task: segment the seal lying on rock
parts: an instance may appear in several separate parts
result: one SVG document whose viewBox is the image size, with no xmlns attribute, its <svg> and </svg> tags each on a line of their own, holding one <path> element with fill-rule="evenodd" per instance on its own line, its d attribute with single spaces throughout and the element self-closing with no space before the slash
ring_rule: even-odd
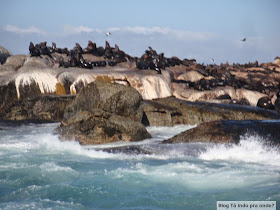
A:
<svg viewBox="0 0 280 210">
<path fill-rule="evenodd" d="M 274 110 L 274 106 L 271 101 L 271 98 L 269 97 L 261 97 L 258 101 L 257 105 L 258 107 L 267 109 Z"/>
</svg>

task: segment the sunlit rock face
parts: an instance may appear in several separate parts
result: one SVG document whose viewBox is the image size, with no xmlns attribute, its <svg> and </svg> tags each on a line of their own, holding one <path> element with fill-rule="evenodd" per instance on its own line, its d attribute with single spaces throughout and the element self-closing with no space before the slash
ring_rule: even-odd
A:
<svg viewBox="0 0 280 210">
<path fill-rule="evenodd" d="M 256 106 L 259 99 L 262 97 L 266 96 L 266 95 L 257 91 L 248 90 L 243 88 L 239 89 L 234 88 L 229 86 L 223 87 L 218 87 L 214 89 L 207 91 L 200 91 L 192 89 L 186 89 L 182 86 L 173 83 L 172 85 L 174 90 L 173 94 L 176 98 L 191 101 L 203 101 L 210 102 L 219 103 L 219 100 L 214 100 L 219 97 L 219 96 L 226 95 L 226 94 L 230 96 L 232 100 L 236 100 L 245 99 L 248 101 L 251 106 Z M 220 103 L 224 102 L 226 101 L 220 101 Z"/>
</svg>

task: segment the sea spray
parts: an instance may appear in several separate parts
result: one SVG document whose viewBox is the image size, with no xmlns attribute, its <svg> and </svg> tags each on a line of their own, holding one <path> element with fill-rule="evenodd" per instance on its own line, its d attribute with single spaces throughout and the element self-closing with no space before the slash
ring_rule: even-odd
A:
<svg viewBox="0 0 280 210">
<path fill-rule="evenodd" d="M 207 149 L 207 151 L 200 154 L 199 158 L 206 160 L 223 160 L 239 162 L 255 163 L 280 167 L 280 151 L 279 147 L 270 144 L 266 142 L 269 141 L 257 135 L 247 135 L 242 136 L 240 140 L 239 144 L 218 144 L 212 147 Z"/>
<path fill-rule="evenodd" d="M 52 134 L 53 129 L 59 124 L 29 124 L 15 127 L 8 127 L 0 131 L 0 208 L 19 209 L 57 208 L 62 209 L 92 209 L 96 208 L 125 209 L 216 209 L 216 200 L 273 200 L 280 201 L 280 181 L 279 151 L 275 148 L 264 143 L 256 136 L 248 136 L 241 140 L 239 145 L 220 145 L 205 143 L 160 144 L 161 141 L 189 128 L 190 126 L 176 126 L 172 128 L 162 127 L 147 127 L 153 138 L 140 142 L 127 143 L 121 142 L 108 145 L 88 146 L 82 146 L 74 141 L 60 141 L 58 137 Z M 117 147 L 122 145 L 136 145 L 151 152 L 151 154 L 113 154 L 98 150 L 104 147 Z"/>
</svg>

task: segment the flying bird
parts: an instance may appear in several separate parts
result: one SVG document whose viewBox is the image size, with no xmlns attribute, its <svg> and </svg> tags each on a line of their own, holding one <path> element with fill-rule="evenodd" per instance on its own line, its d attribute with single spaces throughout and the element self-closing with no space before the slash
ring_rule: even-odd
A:
<svg viewBox="0 0 280 210">
<path fill-rule="evenodd" d="M 245 42 L 246 40 L 246 38 L 242 39 L 241 41 Z"/>
<path fill-rule="evenodd" d="M 215 61 L 216 60 L 212 58 L 211 61 L 212 62 L 214 63 Z"/>
<path fill-rule="evenodd" d="M 111 33 L 109 32 L 107 32 L 106 35 L 107 36 L 111 35 Z"/>
</svg>

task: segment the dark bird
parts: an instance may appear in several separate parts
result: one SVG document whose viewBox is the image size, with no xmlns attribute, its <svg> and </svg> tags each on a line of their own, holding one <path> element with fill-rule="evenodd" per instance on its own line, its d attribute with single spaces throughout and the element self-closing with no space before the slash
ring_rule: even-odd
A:
<svg viewBox="0 0 280 210">
<path fill-rule="evenodd" d="M 241 41 L 245 42 L 246 40 L 246 38 L 242 39 Z"/>
</svg>

